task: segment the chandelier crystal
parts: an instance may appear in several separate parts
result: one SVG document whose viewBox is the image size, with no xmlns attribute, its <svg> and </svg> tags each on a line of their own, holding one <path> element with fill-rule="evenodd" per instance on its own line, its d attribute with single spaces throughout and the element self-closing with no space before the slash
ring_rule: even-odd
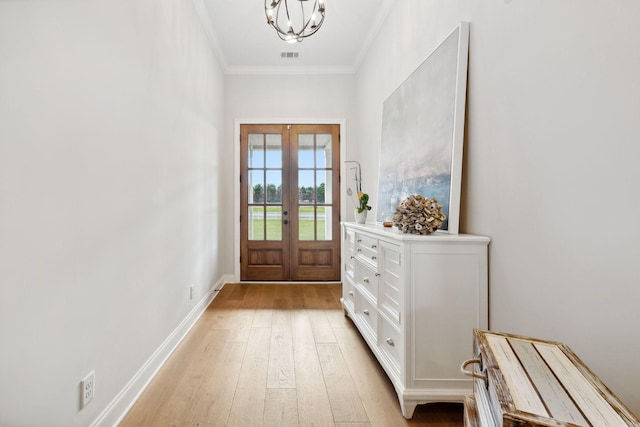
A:
<svg viewBox="0 0 640 427">
<path fill-rule="evenodd" d="M 265 11 L 268 25 L 275 29 L 279 38 L 289 43 L 301 42 L 305 38 L 315 34 L 324 22 L 325 12 L 324 0 L 265 0 Z"/>
</svg>

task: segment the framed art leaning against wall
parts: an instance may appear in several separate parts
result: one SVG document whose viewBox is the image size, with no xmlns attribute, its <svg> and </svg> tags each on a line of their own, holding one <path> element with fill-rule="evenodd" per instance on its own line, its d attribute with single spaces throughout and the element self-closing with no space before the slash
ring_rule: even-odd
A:
<svg viewBox="0 0 640 427">
<path fill-rule="evenodd" d="M 462 169 L 469 33 L 469 23 L 461 23 L 412 73 L 383 103 L 383 112 L 377 210 L 377 220 L 381 222 L 383 213 L 394 212 L 398 203 L 414 193 L 430 198 L 434 198 L 443 206 L 442 211 L 448 217 L 440 229 L 451 234 L 458 234 Z"/>
</svg>

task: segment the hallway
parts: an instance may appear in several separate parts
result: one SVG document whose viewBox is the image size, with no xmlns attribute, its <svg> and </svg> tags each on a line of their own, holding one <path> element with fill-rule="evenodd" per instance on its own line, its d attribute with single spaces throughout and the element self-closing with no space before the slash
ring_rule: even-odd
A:
<svg viewBox="0 0 640 427">
<path fill-rule="evenodd" d="M 458 404 L 419 405 L 412 420 L 402 418 L 396 394 L 390 382 L 350 320 L 344 316 L 339 303 L 341 284 L 244 284 L 226 285 L 123 420 L 121 426 L 383 426 L 432 426 L 453 427 L 462 425 L 462 406 Z"/>
</svg>

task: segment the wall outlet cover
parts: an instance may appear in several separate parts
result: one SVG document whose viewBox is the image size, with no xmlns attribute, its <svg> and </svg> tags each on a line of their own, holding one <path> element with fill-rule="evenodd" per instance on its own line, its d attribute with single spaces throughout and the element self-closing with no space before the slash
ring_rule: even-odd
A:
<svg viewBox="0 0 640 427">
<path fill-rule="evenodd" d="M 95 370 L 93 370 L 82 380 L 80 384 L 81 388 L 80 409 L 84 408 L 95 396 Z"/>
</svg>

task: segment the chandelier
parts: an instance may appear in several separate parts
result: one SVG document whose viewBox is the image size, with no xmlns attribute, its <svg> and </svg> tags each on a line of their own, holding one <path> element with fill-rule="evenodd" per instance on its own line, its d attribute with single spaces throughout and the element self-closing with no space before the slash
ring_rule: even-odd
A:
<svg viewBox="0 0 640 427">
<path fill-rule="evenodd" d="M 301 42 L 305 38 L 315 34 L 322 24 L 324 20 L 325 12 L 324 0 L 265 0 L 265 11 L 268 25 L 275 29 L 279 38 L 289 43 Z M 292 3 L 291 8 L 288 3 Z"/>
</svg>

